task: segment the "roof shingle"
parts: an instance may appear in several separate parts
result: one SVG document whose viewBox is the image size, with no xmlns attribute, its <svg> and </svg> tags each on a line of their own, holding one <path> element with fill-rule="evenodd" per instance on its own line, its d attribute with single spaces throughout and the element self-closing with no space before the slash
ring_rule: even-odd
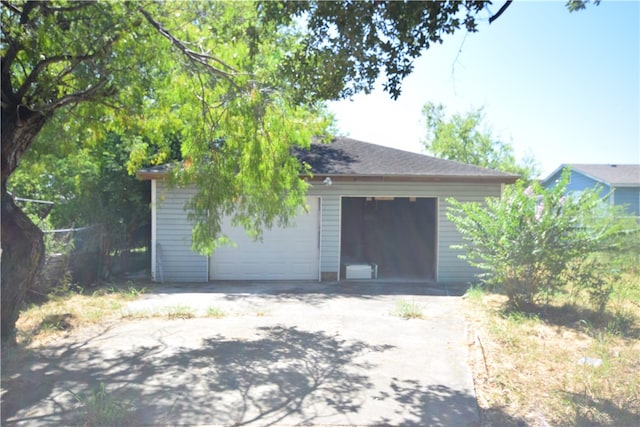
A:
<svg viewBox="0 0 640 427">
<path fill-rule="evenodd" d="M 438 178 L 487 178 L 502 179 L 506 182 L 514 182 L 519 176 L 472 165 L 433 157 L 360 141 L 344 137 L 338 137 L 328 144 L 313 142 L 309 151 L 297 150 L 296 155 L 300 160 L 310 164 L 314 175 L 351 176 L 382 176 Z"/>
<path fill-rule="evenodd" d="M 640 164 L 568 164 L 563 166 L 571 167 L 574 170 L 587 175 L 601 182 L 615 186 L 640 186 Z"/>
</svg>

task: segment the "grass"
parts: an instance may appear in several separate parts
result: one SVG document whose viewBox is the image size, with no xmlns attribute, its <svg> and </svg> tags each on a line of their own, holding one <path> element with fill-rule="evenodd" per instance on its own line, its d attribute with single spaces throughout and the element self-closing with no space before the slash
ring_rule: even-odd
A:
<svg viewBox="0 0 640 427">
<path fill-rule="evenodd" d="M 195 317 L 195 312 L 191 307 L 180 305 L 172 306 L 168 307 L 159 313 L 159 317 L 164 317 L 171 320 L 176 319 L 189 319 Z"/>
<path fill-rule="evenodd" d="M 228 316 L 225 312 L 218 308 L 212 306 L 207 308 L 204 314 L 200 313 L 195 309 L 191 307 L 183 305 L 176 305 L 172 306 L 163 307 L 153 310 L 142 310 L 124 313 L 122 315 L 122 319 L 135 320 L 158 318 L 162 318 L 171 320 L 180 319 L 189 319 L 199 317 L 207 317 L 219 319 Z"/>
<path fill-rule="evenodd" d="M 395 309 L 392 312 L 393 315 L 400 317 L 404 319 L 423 319 L 422 307 L 418 304 L 414 302 L 410 302 L 403 300 L 397 300 Z"/>
<path fill-rule="evenodd" d="M 131 282 L 119 285 L 111 285 L 88 291 L 82 288 L 58 290 L 49 295 L 43 302 L 30 304 L 22 311 L 18 320 L 16 342 L 23 345 L 37 344 L 45 340 L 51 339 L 70 330 L 101 323 L 120 320 L 135 320 L 151 318 L 180 319 L 196 318 L 198 314 L 193 308 L 182 305 L 171 306 L 152 311 L 122 312 L 127 303 L 141 297 L 147 291 L 145 287 L 135 285 Z M 204 315 L 207 317 L 218 318 L 226 317 L 226 313 L 215 307 L 209 307 Z"/>
<path fill-rule="evenodd" d="M 51 293 L 42 303 L 32 303 L 22 311 L 16 325 L 17 329 L 16 342 L 26 345 L 53 337 L 66 331 L 88 325 L 101 323 L 120 318 L 121 310 L 126 303 L 137 298 L 144 292 L 144 288 L 136 286 L 130 282 L 120 286 L 112 285 L 89 292 L 83 289 L 74 291 L 67 289 L 62 292 Z"/>
<path fill-rule="evenodd" d="M 104 286 L 94 290 L 88 290 L 69 286 L 57 289 L 40 302 L 30 304 L 22 310 L 16 326 L 17 330 L 16 340 L 18 344 L 27 346 L 51 339 L 68 331 L 90 325 L 120 320 L 137 320 L 153 318 L 176 319 L 188 319 L 201 316 L 215 318 L 223 318 L 228 314 L 216 307 L 208 307 L 204 313 L 200 313 L 192 307 L 181 305 L 169 306 L 151 311 L 145 310 L 132 312 L 124 311 L 127 303 L 143 296 L 147 288 L 127 281 L 125 284 Z"/>
<path fill-rule="evenodd" d="M 132 425 L 133 411 L 133 405 L 115 398 L 107 392 L 105 384 L 101 383 L 97 389 L 93 389 L 85 394 L 79 394 L 69 391 L 81 406 L 79 411 L 82 422 L 80 425 L 84 427 L 121 426 Z"/>
<path fill-rule="evenodd" d="M 206 312 L 206 316 L 218 319 L 226 316 L 226 313 L 224 312 L 220 309 L 216 307 L 208 307 Z"/>
<path fill-rule="evenodd" d="M 466 298 L 469 333 L 470 359 L 483 426 L 550 425 L 601 426 L 636 426 L 640 418 L 640 293 L 635 287 L 628 289 L 629 283 L 639 283 L 637 280 L 618 284 L 607 310 L 600 314 L 583 301 L 570 300 L 565 296 L 556 296 L 549 305 L 540 308 L 539 312 L 526 314 L 505 310 L 506 297 L 498 293 L 490 293 L 473 289 Z M 599 367 L 577 363 L 584 357 L 603 360 Z"/>
</svg>

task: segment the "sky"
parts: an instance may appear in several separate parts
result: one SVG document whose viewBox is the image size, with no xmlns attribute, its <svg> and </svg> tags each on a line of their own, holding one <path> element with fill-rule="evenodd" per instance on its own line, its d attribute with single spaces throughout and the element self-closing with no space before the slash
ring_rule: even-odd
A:
<svg viewBox="0 0 640 427">
<path fill-rule="evenodd" d="M 588 5 L 584 11 L 569 13 L 563 1 L 545 2 L 514 2 L 501 17 L 489 26 L 488 19 L 503 3 L 498 1 L 482 14 L 478 33 L 468 33 L 464 30 L 445 38 L 443 44 L 433 45 L 416 61 L 413 73 L 404 80 L 401 96 L 395 101 L 382 91 L 381 81 L 374 92 L 329 104 L 329 110 L 335 115 L 340 134 L 368 142 L 420 153 L 426 153 L 421 142 L 426 132 L 422 119 L 421 108 L 426 102 L 443 103 L 448 114 L 463 113 L 479 108 L 484 108 L 484 123 L 496 139 L 512 144 L 518 159 L 530 154 L 537 160 L 544 178 L 563 163 L 604 163 L 617 164 L 640 163 L 640 1 L 615 2 L 603 0 L 599 5 Z"/>
</svg>

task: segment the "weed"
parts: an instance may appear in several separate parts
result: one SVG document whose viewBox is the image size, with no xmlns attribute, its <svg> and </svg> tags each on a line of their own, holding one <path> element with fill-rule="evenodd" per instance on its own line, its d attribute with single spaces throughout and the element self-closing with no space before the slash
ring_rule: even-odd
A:
<svg viewBox="0 0 640 427">
<path fill-rule="evenodd" d="M 171 320 L 176 319 L 189 319 L 195 317 L 195 313 L 190 307 L 186 306 L 173 306 L 167 308 L 161 316 Z"/>
<path fill-rule="evenodd" d="M 464 297 L 470 301 L 476 303 L 477 303 L 481 302 L 484 294 L 484 292 L 483 288 L 479 285 L 473 285 L 469 287 L 465 293 Z"/>
<path fill-rule="evenodd" d="M 145 293 L 147 288 L 143 287 L 139 288 L 134 285 L 131 281 L 127 281 L 127 288 L 120 292 L 124 295 L 124 296 L 130 299 L 135 299 L 139 297 Z"/>
<path fill-rule="evenodd" d="M 44 331 L 61 331 L 70 329 L 72 327 L 70 322 L 74 316 L 70 313 L 64 313 L 62 314 L 53 314 L 47 315 L 43 318 L 41 322 L 40 329 Z"/>
<path fill-rule="evenodd" d="M 220 309 L 216 307 L 208 307 L 207 311 L 206 313 L 207 317 L 212 317 L 218 319 L 226 316 L 226 313 L 225 313 Z"/>
<path fill-rule="evenodd" d="M 422 307 L 418 304 L 414 302 L 409 302 L 402 300 L 398 300 L 396 304 L 396 309 L 391 313 L 396 316 L 400 317 L 404 319 L 423 319 Z"/>
<path fill-rule="evenodd" d="M 87 427 L 112 426 L 123 426 L 129 424 L 132 414 L 132 405 L 121 400 L 114 398 L 108 394 L 104 383 L 100 383 L 99 389 L 93 389 L 85 396 L 69 391 L 82 407 L 82 426 Z"/>
<path fill-rule="evenodd" d="M 623 336 L 627 336 L 635 323 L 637 322 L 637 318 L 631 310 L 626 308 L 619 308 L 614 310 L 612 317 L 609 321 L 606 328 L 609 333 L 616 335 Z"/>
<path fill-rule="evenodd" d="M 102 287 L 87 294 L 66 288 L 62 291 L 59 289 L 52 292 L 45 301 L 39 304 L 31 304 L 21 312 L 17 323 L 18 337 L 21 343 L 26 344 L 49 338 L 63 331 L 116 318 L 123 306 L 124 302 L 134 298 L 142 292 L 138 288 L 132 286 L 124 292 L 115 287 L 107 288 Z"/>
</svg>

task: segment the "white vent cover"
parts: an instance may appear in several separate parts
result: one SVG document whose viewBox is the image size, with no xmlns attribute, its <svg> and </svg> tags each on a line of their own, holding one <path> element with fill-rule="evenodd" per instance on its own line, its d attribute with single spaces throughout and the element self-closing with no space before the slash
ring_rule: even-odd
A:
<svg viewBox="0 0 640 427">
<path fill-rule="evenodd" d="M 346 266 L 345 276 L 347 280 L 354 279 L 370 279 L 377 276 L 377 267 L 367 264 L 350 264 Z"/>
</svg>

